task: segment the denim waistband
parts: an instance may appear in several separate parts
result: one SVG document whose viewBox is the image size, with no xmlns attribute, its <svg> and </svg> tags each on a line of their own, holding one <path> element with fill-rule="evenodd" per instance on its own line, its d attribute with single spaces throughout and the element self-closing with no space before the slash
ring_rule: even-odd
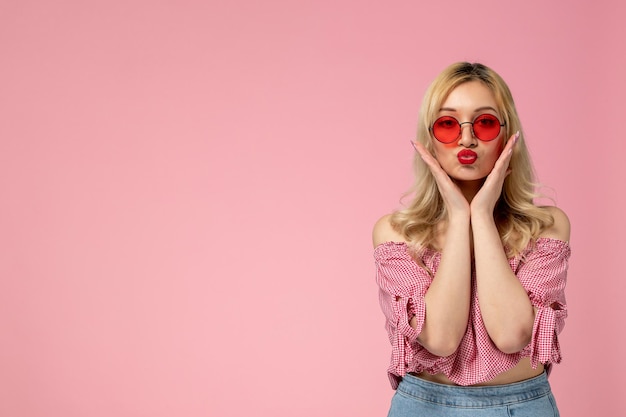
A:
<svg viewBox="0 0 626 417">
<path fill-rule="evenodd" d="M 443 405 L 463 407 L 490 407 L 507 405 L 530 400 L 548 395 L 552 392 L 545 372 L 540 375 L 524 381 L 503 385 L 470 387 L 445 385 L 424 380 L 409 374 L 404 376 L 397 390 L 407 395 L 426 401 Z"/>
</svg>

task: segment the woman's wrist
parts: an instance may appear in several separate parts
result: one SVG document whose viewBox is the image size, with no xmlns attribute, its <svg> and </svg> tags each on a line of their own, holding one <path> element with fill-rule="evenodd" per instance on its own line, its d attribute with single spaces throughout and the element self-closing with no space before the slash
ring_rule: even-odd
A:
<svg viewBox="0 0 626 417">
<path fill-rule="evenodd" d="M 448 223 L 461 223 L 459 224 L 467 223 L 470 221 L 471 217 L 471 212 L 468 210 L 455 210 L 453 211 L 449 211 L 448 214 Z"/>
<path fill-rule="evenodd" d="M 472 224 L 479 223 L 487 222 L 488 223 L 494 223 L 493 210 L 483 209 L 476 209 L 471 211 L 471 218 Z"/>
</svg>

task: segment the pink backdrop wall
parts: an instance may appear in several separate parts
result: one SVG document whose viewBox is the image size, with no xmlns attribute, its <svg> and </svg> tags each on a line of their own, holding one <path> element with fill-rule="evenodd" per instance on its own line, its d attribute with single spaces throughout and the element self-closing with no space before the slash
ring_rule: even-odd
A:
<svg viewBox="0 0 626 417">
<path fill-rule="evenodd" d="M 624 285 L 621 257 L 625 249 L 623 213 L 625 81 L 623 2 L 461 2 L 291 1 L 2 1 L 0 10 L 0 415 L 21 417 L 172 416 L 383 416 L 392 394 L 385 374 L 389 350 L 377 301 L 370 236 L 373 221 L 393 209 L 411 181 L 409 139 L 413 137 L 420 99 L 429 81 L 448 64 L 460 60 L 481 61 L 500 71 L 514 92 L 541 182 L 553 188 L 558 205 L 569 213 L 573 226 L 569 300 L 571 314 L 561 341 L 565 361 L 555 369 L 551 381 L 564 416 L 622 415 L 624 362 L 609 359 L 623 351 Z"/>
</svg>

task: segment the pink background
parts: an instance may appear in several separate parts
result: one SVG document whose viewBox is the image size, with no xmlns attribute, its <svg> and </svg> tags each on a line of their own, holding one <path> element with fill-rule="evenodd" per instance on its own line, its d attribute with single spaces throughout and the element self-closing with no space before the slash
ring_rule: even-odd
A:
<svg viewBox="0 0 626 417">
<path fill-rule="evenodd" d="M 624 189 L 625 7 L 621 1 L 436 2 L 328 1 L 85 1 L 1 0 L 0 9 L 0 416 L 123 416 L 384 416 L 392 394 L 385 372 L 390 352 L 377 299 L 370 235 L 374 220 L 395 208 L 411 181 L 410 162 L 419 102 L 428 83 L 447 65 L 458 60 L 481 61 L 499 71 L 513 90 L 540 179 L 571 218 L 573 254 L 569 286 L 570 317 L 561 340 L 565 358 L 550 378 L 563 416 L 622 415 L 624 360 L 616 360 L 624 349 L 624 215 L 621 195 Z"/>
</svg>

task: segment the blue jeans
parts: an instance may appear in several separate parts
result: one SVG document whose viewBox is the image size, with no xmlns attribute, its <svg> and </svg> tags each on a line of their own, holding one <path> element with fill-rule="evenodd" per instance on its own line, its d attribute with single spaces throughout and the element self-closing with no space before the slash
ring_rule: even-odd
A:
<svg viewBox="0 0 626 417">
<path fill-rule="evenodd" d="M 524 381 L 504 385 L 473 387 L 451 386 L 430 382 L 408 374 L 403 378 L 392 400 L 391 406 L 388 417 L 537 417 L 559 417 L 558 409 L 545 373 L 536 377 Z"/>
</svg>

